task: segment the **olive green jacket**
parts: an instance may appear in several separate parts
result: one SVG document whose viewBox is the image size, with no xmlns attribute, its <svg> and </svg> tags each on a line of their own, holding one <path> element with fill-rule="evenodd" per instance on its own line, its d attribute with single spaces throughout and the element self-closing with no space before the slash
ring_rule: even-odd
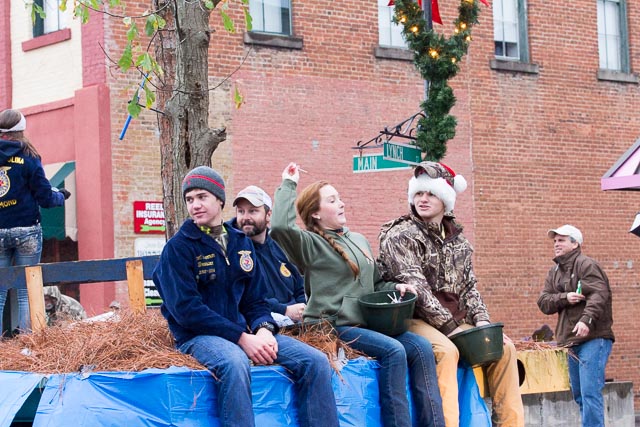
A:
<svg viewBox="0 0 640 427">
<path fill-rule="evenodd" d="M 271 236 L 287 254 L 291 261 L 296 264 L 304 275 L 306 292 L 308 299 L 304 314 L 304 321 L 326 319 L 334 321 L 337 326 L 350 325 L 365 325 L 358 303 L 358 297 L 379 290 L 395 289 L 395 283 L 384 282 L 380 276 L 369 243 L 363 235 L 345 229 L 341 233 L 325 230 L 360 268 L 360 274 L 356 278 L 347 263 L 331 246 L 325 239 L 316 233 L 299 228 L 296 224 L 295 202 L 296 198 L 296 183 L 286 178 L 275 193 L 273 212 L 271 220 Z"/>
</svg>

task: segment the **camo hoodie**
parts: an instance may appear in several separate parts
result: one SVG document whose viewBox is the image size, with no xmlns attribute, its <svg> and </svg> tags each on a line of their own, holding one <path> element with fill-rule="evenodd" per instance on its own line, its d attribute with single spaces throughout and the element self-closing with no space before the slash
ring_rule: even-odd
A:
<svg viewBox="0 0 640 427">
<path fill-rule="evenodd" d="M 378 261 L 383 279 L 413 285 L 418 289 L 418 296 L 414 316 L 425 321 L 446 335 L 462 323 L 474 325 L 479 321 L 489 321 L 489 314 L 476 287 L 476 278 L 473 270 L 472 259 L 473 247 L 461 233 L 463 228 L 450 216 L 444 216 L 442 223 L 442 230 L 438 223 L 424 223 L 414 212 L 383 224 L 380 235 L 380 253 Z"/>
<path fill-rule="evenodd" d="M 50 327 L 60 321 L 76 321 L 86 319 L 86 312 L 80 303 L 76 300 L 66 295 L 62 294 L 57 286 L 44 286 L 44 295 L 50 297 L 53 301 L 53 305 L 49 307 L 45 307 L 47 316 L 47 323 Z"/>
</svg>

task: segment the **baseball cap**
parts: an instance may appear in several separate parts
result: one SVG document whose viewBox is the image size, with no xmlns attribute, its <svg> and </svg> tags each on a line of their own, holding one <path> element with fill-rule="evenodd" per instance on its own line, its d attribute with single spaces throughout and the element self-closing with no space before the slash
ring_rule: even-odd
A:
<svg viewBox="0 0 640 427">
<path fill-rule="evenodd" d="M 548 237 L 553 238 L 555 237 L 555 235 L 567 236 L 572 238 L 582 246 L 583 241 L 583 237 L 581 231 L 577 228 L 571 225 L 566 224 L 562 226 L 555 229 L 550 229 L 548 232 Z"/>
<path fill-rule="evenodd" d="M 251 203 L 255 207 L 265 206 L 272 210 L 272 200 L 270 196 L 263 190 L 256 186 L 252 185 L 245 188 L 238 193 L 233 203 L 235 207 L 239 199 L 245 199 Z"/>
</svg>

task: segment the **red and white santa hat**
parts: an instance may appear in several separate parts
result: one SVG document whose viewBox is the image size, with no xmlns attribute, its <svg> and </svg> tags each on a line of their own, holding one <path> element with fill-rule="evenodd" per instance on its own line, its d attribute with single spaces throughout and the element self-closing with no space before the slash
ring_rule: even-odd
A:
<svg viewBox="0 0 640 427">
<path fill-rule="evenodd" d="M 457 194 L 462 193 L 467 187 L 467 182 L 462 175 L 458 175 L 449 167 L 442 163 L 427 161 L 421 163 L 414 169 L 414 176 L 410 179 L 408 189 L 408 200 L 410 205 L 414 205 L 414 197 L 417 192 L 429 192 L 439 198 L 444 204 L 446 212 L 452 212 L 454 208 Z"/>
</svg>

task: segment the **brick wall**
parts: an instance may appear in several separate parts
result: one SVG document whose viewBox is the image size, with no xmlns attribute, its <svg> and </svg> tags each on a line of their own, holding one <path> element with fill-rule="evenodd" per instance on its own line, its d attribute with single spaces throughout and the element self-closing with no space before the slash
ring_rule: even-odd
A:
<svg viewBox="0 0 640 427">
<path fill-rule="evenodd" d="M 640 383 L 637 371 L 640 341 L 632 322 L 639 317 L 638 270 L 640 241 L 627 232 L 639 205 L 637 192 L 601 192 L 600 178 L 640 135 L 638 86 L 597 80 L 596 2 L 582 2 L 574 6 L 531 0 L 528 4 L 531 61 L 540 67 L 537 75 L 492 70 L 489 65 L 493 52 L 491 9 L 481 5 L 480 24 L 474 30 L 470 54 L 463 59 L 461 72 L 452 82 L 458 101 L 453 112 L 459 124 L 444 161 L 467 178 L 470 188 L 457 199 L 456 212 L 476 250 L 474 260 L 480 288 L 495 321 L 505 321 L 507 334 L 518 340 L 545 323 L 555 326 L 555 317 L 541 315 L 535 303 L 552 262 L 551 242 L 546 236 L 547 229 L 569 222 L 581 228 L 585 236 L 584 251 L 599 260 L 610 277 L 613 292 L 616 342 L 606 375 Z M 224 173 L 230 198 L 243 186 L 256 183 L 272 193 L 280 181 L 281 171 L 289 161 L 297 161 L 310 173 L 301 177 L 302 186 L 320 178 L 332 181 L 346 202 L 349 227 L 366 235 L 377 253 L 377 234 L 381 223 L 407 211 L 406 186 L 410 172 L 351 173 L 355 142 L 372 138 L 384 127 L 396 124 L 418 111 L 424 92 L 422 81 L 410 62 L 376 58 L 372 53 L 378 42 L 376 2 L 294 2 L 293 33 L 305 41 L 302 51 L 245 45 L 240 34 L 226 34 L 216 13 L 210 18 L 213 29 L 209 68 L 212 84 L 230 75 L 246 59 L 225 85 L 212 92 L 211 126 L 227 126 L 229 136 L 214 155 L 214 166 Z M 116 139 L 126 115 L 125 107 L 140 76 L 125 77 L 108 75 L 112 98 L 115 236 L 117 257 L 131 255 L 133 246 L 131 211 L 133 200 L 160 199 L 161 190 L 155 116 L 147 112 L 132 123 L 123 142 Z M 627 1 L 632 65 L 637 63 L 640 6 Z M 111 52 L 123 44 L 124 36 L 114 23 L 107 23 L 106 44 Z M 444 23 L 454 20 L 457 2 L 440 2 Z M 247 101 L 238 111 L 232 106 L 231 95 L 236 86 Z"/>
</svg>

